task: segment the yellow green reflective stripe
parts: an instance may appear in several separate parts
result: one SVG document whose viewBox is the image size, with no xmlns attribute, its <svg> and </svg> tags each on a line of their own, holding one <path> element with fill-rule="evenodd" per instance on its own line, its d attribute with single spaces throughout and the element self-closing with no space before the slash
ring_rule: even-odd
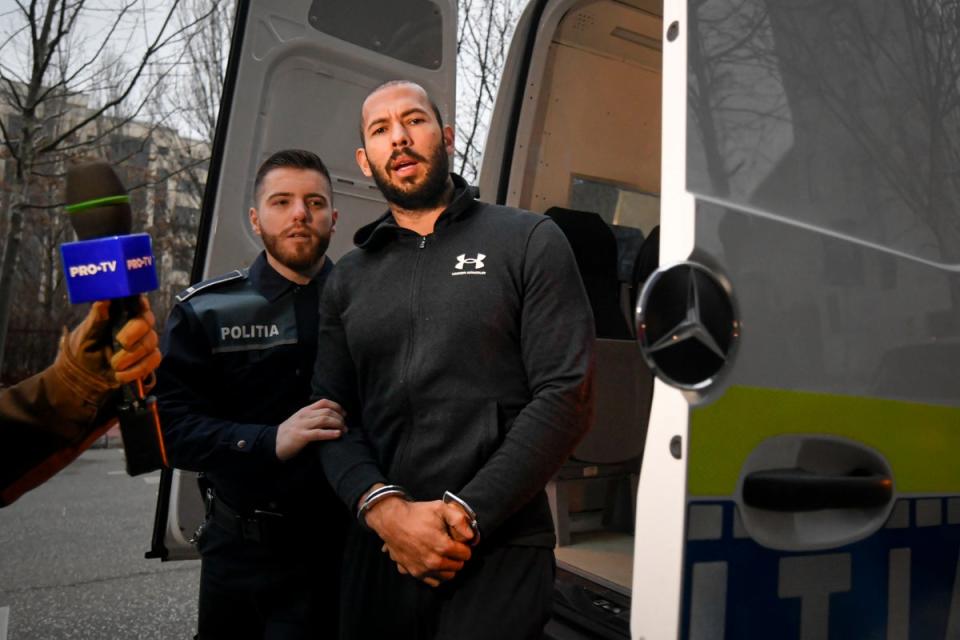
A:
<svg viewBox="0 0 960 640">
<path fill-rule="evenodd" d="M 730 388 L 714 403 L 691 409 L 688 472 L 688 494 L 692 496 L 728 496 L 734 493 L 742 465 L 752 450 L 762 441 L 774 435 L 793 433 L 828 434 L 849 438 L 872 447 L 885 456 L 893 471 L 896 490 L 902 493 L 960 493 L 960 408 L 872 398 L 735 386 Z"/>
</svg>

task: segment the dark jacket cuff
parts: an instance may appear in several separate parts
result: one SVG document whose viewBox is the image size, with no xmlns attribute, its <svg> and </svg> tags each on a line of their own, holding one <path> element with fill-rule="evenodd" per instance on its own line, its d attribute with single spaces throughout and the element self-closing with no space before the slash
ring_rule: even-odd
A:
<svg viewBox="0 0 960 640">
<path fill-rule="evenodd" d="M 230 450 L 239 453 L 255 456 L 265 462 L 270 463 L 277 463 L 276 449 L 277 427 L 268 425 L 246 424 L 241 424 L 230 430 L 230 440 L 228 444 Z"/>
<path fill-rule="evenodd" d="M 335 488 L 337 493 L 344 502 L 351 513 L 355 513 L 361 497 L 374 485 L 378 483 L 389 484 L 387 480 L 375 465 L 367 463 L 362 463 L 350 469 L 343 475 Z"/>
<path fill-rule="evenodd" d="M 491 499 L 484 499 L 482 492 L 478 491 L 471 492 L 468 485 L 457 495 L 468 503 L 475 512 L 477 517 L 477 521 L 481 531 L 484 536 L 490 536 L 494 534 L 506 518 L 507 514 L 503 508 L 499 508 Z"/>
</svg>

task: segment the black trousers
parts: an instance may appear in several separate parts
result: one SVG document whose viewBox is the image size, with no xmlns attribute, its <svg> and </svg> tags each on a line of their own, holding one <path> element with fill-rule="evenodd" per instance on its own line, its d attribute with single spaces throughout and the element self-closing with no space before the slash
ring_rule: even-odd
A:
<svg viewBox="0 0 960 640">
<path fill-rule="evenodd" d="M 515 546 L 479 547 L 460 573 L 450 582 L 434 589 L 409 576 L 399 574 L 394 563 L 381 550 L 382 542 L 373 534 L 355 525 L 349 531 L 344 558 L 341 609 L 341 640 L 359 640 L 387 638 L 405 640 L 539 640 L 550 617 L 555 571 L 555 562 L 552 549 Z"/>
<path fill-rule="evenodd" d="M 199 601 L 198 640 L 320 640 L 333 639 L 338 637 L 339 576 L 342 548 L 340 544 L 327 543 L 317 538 L 298 538 L 266 544 L 247 541 L 211 522 L 206 527 L 198 545 L 202 557 Z"/>
</svg>

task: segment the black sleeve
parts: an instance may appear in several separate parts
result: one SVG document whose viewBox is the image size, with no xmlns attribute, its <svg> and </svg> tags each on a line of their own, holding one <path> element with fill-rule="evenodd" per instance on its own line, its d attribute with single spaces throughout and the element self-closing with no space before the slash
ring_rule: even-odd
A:
<svg viewBox="0 0 960 640">
<path fill-rule="evenodd" d="M 508 517 L 532 499 L 558 470 L 589 427 L 593 368 L 594 328 L 592 311 L 567 240 L 552 221 L 546 219 L 534 228 L 529 238 L 523 264 L 523 295 L 521 315 L 521 349 L 532 398 L 516 418 L 503 443 L 459 494 L 476 512 L 482 533 L 489 535 Z"/>
<path fill-rule="evenodd" d="M 222 396 L 217 390 L 217 385 L 224 384 L 224 372 L 218 371 L 212 359 L 210 345 L 199 321 L 188 305 L 180 303 L 171 311 L 161 343 L 163 359 L 157 371 L 157 385 L 155 390 L 166 445 L 171 464 L 178 468 L 195 471 L 211 471 L 248 463 L 252 470 L 259 465 L 277 463 L 276 450 L 277 426 L 237 422 L 219 417 L 213 403 Z"/>
<path fill-rule="evenodd" d="M 361 416 L 356 369 L 349 349 L 341 318 L 340 271 L 335 270 L 324 288 L 321 304 L 317 357 L 312 380 L 312 402 L 324 398 L 336 401 L 347 411 L 347 432 L 338 439 L 319 443 L 319 455 L 328 480 L 335 491 L 350 510 L 355 510 L 360 497 L 374 484 L 387 481 L 378 466 L 375 455 L 364 434 Z"/>
</svg>

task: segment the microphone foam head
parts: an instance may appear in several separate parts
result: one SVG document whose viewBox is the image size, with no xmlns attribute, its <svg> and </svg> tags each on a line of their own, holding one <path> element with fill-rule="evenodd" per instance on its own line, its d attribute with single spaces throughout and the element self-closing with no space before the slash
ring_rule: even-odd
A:
<svg viewBox="0 0 960 640">
<path fill-rule="evenodd" d="M 84 240 L 101 237 L 130 234 L 132 226 L 132 216 L 128 201 L 127 192 L 119 178 L 109 164 L 104 162 L 93 162 L 68 168 L 66 182 L 66 206 L 72 225 L 80 240 Z"/>
</svg>

